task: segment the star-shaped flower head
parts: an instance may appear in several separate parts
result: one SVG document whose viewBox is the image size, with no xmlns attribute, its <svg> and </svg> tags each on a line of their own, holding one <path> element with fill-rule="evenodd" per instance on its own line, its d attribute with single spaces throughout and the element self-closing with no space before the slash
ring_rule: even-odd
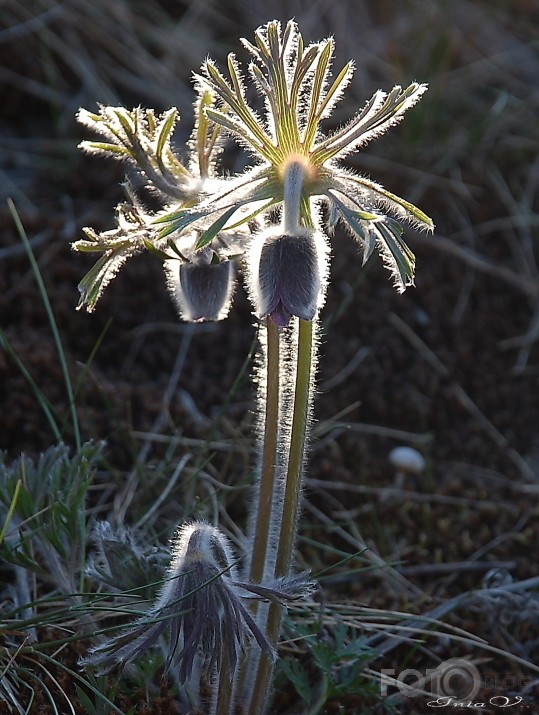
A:
<svg viewBox="0 0 539 715">
<path fill-rule="evenodd" d="M 321 232 L 319 204 L 325 204 L 329 207 L 327 231 L 331 231 L 340 219 L 364 248 L 364 263 L 376 247 L 393 275 L 397 289 L 401 291 L 414 280 L 414 255 L 402 239 L 401 220 L 421 229 L 433 229 L 432 221 L 421 210 L 367 178 L 342 167 L 339 162 L 352 152 L 361 148 L 401 120 L 405 112 L 421 98 L 427 87 L 415 82 L 406 87 L 396 86 L 388 93 L 379 90 L 347 124 L 327 135 L 322 132 L 321 123 L 328 118 L 352 77 L 354 62 L 349 62 L 331 83 L 330 69 L 334 46 L 332 38 L 305 47 L 295 22 L 289 21 L 283 30 L 279 22 L 273 21 L 255 31 L 255 43 L 242 42 L 253 57 L 248 69 L 250 79 L 265 99 L 264 118 L 252 108 L 246 98 L 246 85 L 234 54 L 228 57 L 229 80 L 225 79 L 210 58 L 203 64 L 200 84 L 208 86 L 218 99 L 216 106 L 206 108 L 208 118 L 234 136 L 254 158 L 254 166 L 237 179 L 226 191 L 212 196 L 192 211 L 186 210 L 169 217 L 166 231 L 182 230 L 192 222 L 205 218 L 208 226 L 198 243 L 199 248 L 210 242 L 223 227 L 233 227 L 283 205 L 283 233 L 288 235 L 297 228 Z M 268 305 L 276 301 L 274 296 L 261 296 Z M 313 279 L 320 281 L 319 273 Z"/>
</svg>

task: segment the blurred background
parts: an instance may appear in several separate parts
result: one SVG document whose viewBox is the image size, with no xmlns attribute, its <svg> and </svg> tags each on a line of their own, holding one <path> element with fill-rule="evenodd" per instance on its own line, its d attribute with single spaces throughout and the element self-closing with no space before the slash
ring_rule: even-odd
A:
<svg viewBox="0 0 539 715">
<path fill-rule="evenodd" d="M 239 288 L 230 318 L 216 325 L 186 326 L 177 320 L 157 258 L 145 256 L 132 259 L 90 316 L 77 310 L 77 284 L 92 263 L 69 248 L 87 225 L 103 231 L 113 227 L 113 208 L 121 198 L 122 165 L 82 155 L 76 144 L 88 135 L 73 120 L 78 107 L 93 109 L 100 103 L 166 108 L 177 105 L 182 117 L 176 140 L 179 151 L 192 129 L 192 73 L 209 54 L 222 68 L 230 51 L 247 60 L 238 37 L 252 38 L 255 28 L 271 19 L 296 19 L 307 43 L 333 34 L 336 44 L 335 71 L 353 57 L 357 72 L 328 129 L 349 118 L 377 89 L 427 81 L 430 90 L 398 127 L 351 158 L 349 165 L 422 208 L 437 224 L 434 236 L 405 235 L 417 257 L 417 286 L 398 296 L 377 259 L 362 269 L 358 247 L 344 234 L 334 237 L 329 295 L 324 311 L 314 443 L 310 461 L 306 529 L 327 529 L 327 539 L 344 546 L 331 524 L 355 524 L 371 548 L 415 577 L 430 597 L 479 586 L 489 563 L 503 566 L 514 579 L 535 576 L 539 525 L 537 501 L 539 462 L 539 282 L 538 278 L 539 96 L 539 4 L 534 0 L 307 0 L 240 1 L 182 0 L 4 0 L 0 5 L 0 321 L 4 349 L 0 353 L 0 446 L 13 458 L 22 451 L 34 455 L 55 441 L 35 391 L 36 385 L 61 422 L 65 441 L 72 441 L 68 403 L 56 346 L 8 196 L 32 245 L 56 320 L 73 383 L 83 439 L 106 439 L 110 466 L 121 476 L 136 463 L 156 471 L 152 489 L 159 490 L 159 465 L 188 449 L 207 453 L 206 467 L 216 481 L 228 485 L 248 482 L 251 462 L 253 393 L 247 366 L 256 332 L 245 294 Z M 388 460 L 389 450 L 403 444 L 421 451 L 427 466 L 423 474 L 398 476 Z M 395 603 L 374 576 L 371 582 L 345 582 L 340 593 L 388 606 Z M 244 159 L 232 145 L 224 152 L 226 169 L 242 168 Z M 315 550 L 307 556 L 313 567 L 330 557 Z M 210 424 L 218 443 L 204 447 Z M 241 520 L 241 506 L 230 505 L 231 515 Z M 330 524 L 320 527 L 322 504 Z"/>
</svg>

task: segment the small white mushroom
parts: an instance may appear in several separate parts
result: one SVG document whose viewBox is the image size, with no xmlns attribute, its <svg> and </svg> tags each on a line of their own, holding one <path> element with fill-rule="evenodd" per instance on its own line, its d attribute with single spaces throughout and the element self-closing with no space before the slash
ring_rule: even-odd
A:
<svg viewBox="0 0 539 715">
<path fill-rule="evenodd" d="M 389 462 L 396 468 L 395 481 L 394 486 L 399 489 L 403 487 L 405 479 L 407 475 L 419 475 L 423 473 L 426 465 L 425 459 L 416 449 L 406 446 L 400 446 L 391 450 L 388 456 Z"/>
</svg>

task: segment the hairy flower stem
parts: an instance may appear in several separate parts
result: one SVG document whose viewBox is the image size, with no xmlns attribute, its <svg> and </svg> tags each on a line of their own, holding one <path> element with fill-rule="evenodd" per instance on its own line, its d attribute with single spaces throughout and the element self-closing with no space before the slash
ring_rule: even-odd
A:
<svg viewBox="0 0 539 715">
<path fill-rule="evenodd" d="M 307 435 L 313 388 L 312 370 L 314 346 L 313 340 L 314 332 L 314 322 L 299 320 L 298 350 L 293 419 L 282 516 L 275 573 L 276 577 L 285 576 L 289 574 L 296 536 Z"/>
<path fill-rule="evenodd" d="M 305 167 L 300 161 L 291 161 L 286 168 L 284 178 L 284 186 L 283 217 L 282 222 L 285 233 L 295 233 L 299 226 L 300 218 L 301 195 L 305 176 Z"/>
<path fill-rule="evenodd" d="M 314 382 L 312 373 L 315 354 L 315 343 L 314 338 L 316 325 L 311 321 L 299 320 L 294 402 L 287 469 L 275 571 L 276 577 L 289 575 L 297 530 L 307 437 Z M 273 662 L 267 654 L 262 653 L 259 658 L 257 671 L 252 684 L 247 712 L 252 713 L 263 713 L 268 699 L 273 670 Z M 280 605 L 272 602 L 268 611 L 265 633 L 271 645 L 276 646 L 279 635 L 284 608 Z"/>
<path fill-rule="evenodd" d="M 253 580 L 272 569 L 275 578 L 289 575 L 296 538 L 307 436 L 314 381 L 312 377 L 314 334 L 313 321 L 294 319 L 287 341 L 288 356 L 283 354 L 284 362 L 288 363 L 290 380 L 279 382 L 279 354 L 278 329 L 268 319 L 266 420 L 264 432 L 263 465 L 259 488 L 259 500 L 253 557 L 251 564 L 251 576 Z M 282 225 L 283 232 L 297 237 L 301 242 L 300 225 L 312 228 L 313 222 L 309 202 L 303 200 L 302 193 L 306 168 L 302 162 L 292 159 L 284 170 L 284 195 Z M 269 696 L 273 670 L 273 660 L 267 653 L 252 655 L 244 673 L 245 693 L 248 713 L 263 713 Z M 279 603 L 273 603 L 258 611 L 258 622 L 273 648 L 277 645 L 284 609 Z M 279 459 L 276 449 L 278 436 L 286 447 L 286 453 Z M 276 542 L 269 544 L 269 532 L 272 520 L 274 524 L 273 532 L 277 537 Z M 280 425 L 271 426 L 272 419 L 280 420 Z M 265 557 L 265 566 L 257 562 Z M 277 394 L 269 394 L 274 388 Z"/>
<path fill-rule="evenodd" d="M 277 447 L 279 429 L 280 403 L 280 361 L 279 357 L 280 345 L 279 328 L 270 319 L 266 319 L 265 388 L 265 406 L 262 457 L 257 499 L 249 576 L 252 582 L 257 583 L 262 582 L 267 566 L 268 547 L 276 483 Z"/>
<path fill-rule="evenodd" d="M 212 709 L 212 715 L 218 715 L 233 712 L 232 706 L 233 702 L 233 683 L 234 681 L 230 666 L 227 650 L 225 649 L 218 676 L 218 683 L 215 700 Z"/>
<path fill-rule="evenodd" d="M 256 499 L 251 516 L 252 520 L 251 552 L 247 572 L 248 579 L 254 583 L 260 583 L 265 577 L 272 578 L 274 570 L 276 551 L 275 543 L 270 543 L 270 534 L 276 530 L 272 524 L 278 517 L 275 513 L 275 507 L 278 502 L 278 444 L 282 403 L 280 353 L 281 349 L 280 328 L 268 317 L 264 322 L 265 332 L 265 349 L 261 350 L 263 363 L 261 369 L 258 398 L 261 403 L 260 416 L 263 420 L 261 461 L 259 467 Z M 255 670 L 260 654 L 254 649 L 250 649 L 249 654 L 238 675 L 238 689 L 242 689 L 242 684 L 249 682 L 249 674 Z M 258 602 L 254 601 L 250 606 L 251 611 L 259 623 L 264 626 L 265 615 Z M 227 685 L 219 679 L 219 690 Z M 230 712 L 224 708 L 216 712 Z M 218 700 L 221 704 L 221 693 Z"/>
</svg>

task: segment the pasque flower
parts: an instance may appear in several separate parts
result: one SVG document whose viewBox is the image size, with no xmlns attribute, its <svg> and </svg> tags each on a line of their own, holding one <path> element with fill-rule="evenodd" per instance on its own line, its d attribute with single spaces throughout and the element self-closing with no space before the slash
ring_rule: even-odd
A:
<svg viewBox="0 0 539 715">
<path fill-rule="evenodd" d="M 421 229 L 433 229 L 432 221 L 419 209 L 368 178 L 342 167 L 341 160 L 397 124 L 426 91 L 426 85 L 413 82 L 406 88 L 396 85 L 389 93 L 379 90 L 347 124 L 326 135 L 321 128 L 352 78 L 353 62 L 349 62 L 331 83 L 331 61 L 334 47 L 332 38 L 305 47 L 295 22 L 289 21 L 284 28 L 275 20 L 255 32 L 255 44 L 242 40 L 253 59 L 248 68 L 250 79 L 265 100 L 264 118 L 247 103 L 245 83 L 234 54 L 228 60 L 229 81 L 221 74 L 210 59 L 205 62 L 197 82 L 196 122 L 190 143 L 190 158 L 184 165 L 170 144 L 178 113 L 174 107 L 158 117 L 152 110 L 100 107 L 98 114 L 80 110 L 78 120 L 100 134 L 103 141 L 85 141 L 80 146 L 88 152 L 107 154 L 128 163 L 163 204 L 159 211 L 147 211 L 130 190 L 128 202 L 117 207 L 117 228 L 100 234 L 86 228 L 87 239 L 74 243 L 76 250 L 104 253 L 82 282 L 80 306 L 92 310 L 106 286 L 130 256 L 147 249 L 164 260 L 168 286 L 182 317 L 188 320 L 220 319 L 227 315 L 232 291 L 233 268 L 217 265 L 244 254 L 252 236 L 248 226 L 260 214 L 260 225 L 268 229 L 267 251 L 256 246 L 248 255 L 261 260 L 261 286 L 255 286 L 258 267 L 249 265 L 251 294 L 257 315 L 270 315 L 283 325 L 288 314 L 310 319 L 323 302 L 326 277 L 327 251 L 324 233 L 330 233 L 340 221 L 362 246 L 364 263 L 377 247 L 400 292 L 414 280 L 415 256 L 402 239 L 402 221 Z M 233 135 L 253 157 L 254 166 L 235 178 L 219 179 L 215 170 L 219 138 L 223 131 Z M 192 261 L 176 248 L 189 240 L 191 257 L 204 247 L 212 249 L 210 262 L 202 256 Z M 274 210 L 281 208 L 281 234 L 299 239 L 275 240 Z M 321 227 L 320 206 L 327 206 L 326 228 Z M 280 307 L 265 308 L 282 292 Z M 291 281 L 300 269 L 303 286 Z M 267 268 L 281 272 L 267 281 Z M 266 291 L 268 284 L 277 290 L 272 300 Z M 310 266 L 299 269 L 302 254 Z"/>
<path fill-rule="evenodd" d="M 261 319 L 268 317 L 279 327 L 285 327 L 293 315 L 305 320 L 313 320 L 323 299 L 327 273 L 327 241 L 321 231 L 300 226 L 300 209 L 304 175 L 302 163 L 292 161 L 287 167 L 283 181 L 284 193 L 281 225 L 258 233 L 246 258 L 249 269 L 249 288 L 256 315 Z"/>
<path fill-rule="evenodd" d="M 232 676 L 235 672 L 241 652 L 249 638 L 254 638 L 262 650 L 273 656 L 273 650 L 266 637 L 253 619 L 245 603 L 250 599 L 284 602 L 296 600 L 310 591 L 312 585 L 305 574 L 260 584 L 250 584 L 239 580 L 234 557 L 228 540 L 219 529 L 202 522 L 192 522 L 179 528 L 172 542 L 172 556 L 159 595 L 147 613 L 114 637 L 94 647 L 80 664 L 94 666 L 102 673 L 133 660 L 153 646 L 165 635 L 168 643 L 166 669 L 176 666 L 180 683 L 191 679 L 196 662 L 211 673 L 215 667 L 218 673 L 225 658 Z"/>
<path fill-rule="evenodd" d="M 352 61 L 331 78 L 332 38 L 305 46 L 296 24 L 273 21 L 256 30 L 254 43 L 243 41 L 252 58 L 246 74 L 265 102 L 260 112 L 247 101 L 247 85 L 235 56 L 229 58 L 227 79 L 208 58 L 197 80 L 196 124 L 189 145 L 189 161 L 181 163 L 171 145 L 177 113 L 173 108 L 159 117 L 151 110 L 101 107 L 97 115 L 81 110 L 79 119 L 98 132 L 105 141 L 85 142 L 82 147 L 124 160 L 160 206 L 149 211 L 143 193 L 128 186 L 128 200 L 117 207 L 117 228 L 101 233 L 86 228 L 87 239 L 74 244 L 76 249 L 103 253 L 81 284 L 81 305 L 91 311 L 108 283 L 130 255 L 147 250 L 162 259 L 169 289 L 183 317 L 192 321 L 221 319 L 228 313 L 234 280 L 233 260 L 241 259 L 256 317 L 262 320 L 258 389 L 261 439 L 255 493 L 251 506 L 244 580 L 240 582 L 231 546 L 218 528 L 197 522 L 183 526 L 174 539 L 171 559 L 160 590 L 151 607 L 116 636 L 97 645 L 83 662 L 104 672 L 132 660 L 157 643 L 165 648 L 167 669 L 176 667 L 180 682 L 194 681 L 202 668 L 212 691 L 212 713 L 231 714 L 239 703 L 244 712 L 263 713 L 268 705 L 274 657 L 283 614 L 282 604 L 310 590 L 306 575 L 291 576 L 312 410 L 317 343 L 317 314 L 324 302 L 329 270 L 329 235 L 340 222 L 362 246 L 364 263 L 377 249 L 400 291 L 413 282 L 415 258 L 402 238 L 404 222 L 420 229 L 433 230 L 432 221 L 418 208 L 368 178 L 342 166 L 343 159 L 396 125 L 427 89 L 417 82 L 376 93 L 348 123 L 325 134 L 322 127 L 353 76 Z M 102 545 L 89 573 L 113 590 L 118 571 L 118 553 L 135 562 L 143 552 L 128 538 L 119 544 L 103 531 Z M 236 177 L 219 177 L 215 168 L 219 136 L 228 132 L 252 156 L 252 166 Z M 254 598 L 272 602 L 264 609 L 245 602 Z M 246 666 L 238 669 L 240 654 L 249 644 Z"/>
<path fill-rule="evenodd" d="M 194 247 L 196 240 L 188 236 L 174 243 L 176 253 L 181 253 L 181 259 L 174 257 L 163 262 L 167 280 L 167 285 L 182 318 L 190 322 L 210 321 L 221 320 L 228 315 L 235 282 L 234 261 L 227 257 L 225 251 L 229 247 L 225 244 L 220 245 L 221 256 L 208 245 L 195 252 Z M 218 245 L 218 238 L 213 242 Z"/>
<path fill-rule="evenodd" d="M 432 221 L 418 208 L 369 179 L 342 167 L 340 161 L 352 152 L 361 148 L 401 120 L 405 112 L 416 103 L 427 89 L 426 85 L 414 82 L 404 89 L 397 85 L 389 93 L 379 90 L 347 124 L 324 136 L 320 125 L 329 115 L 351 79 L 354 63 L 348 63 L 330 84 L 330 69 L 334 40 L 328 39 L 306 47 L 295 23 L 290 20 L 283 29 L 275 20 L 255 32 L 255 44 L 242 40 L 253 59 L 248 68 L 250 79 L 265 100 L 264 118 L 246 100 L 246 86 L 234 54 L 228 58 L 229 81 L 224 77 L 209 58 L 203 65 L 200 86 L 207 86 L 218 99 L 217 106 L 206 106 L 206 116 L 237 139 L 253 157 L 255 165 L 222 191 L 215 193 L 192 210 L 188 208 L 169 216 L 166 232 L 181 230 L 204 217 L 209 224 L 197 246 L 202 247 L 224 228 L 236 227 L 258 215 L 282 206 L 281 237 L 270 228 L 264 246 L 254 249 L 250 254 L 259 264 L 250 267 L 252 291 L 258 315 L 268 314 L 283 324 L 288 313 L 304 318 L 313 316 L 312 304 L 320 305 L 323 299 L 324 277 L 319 270 L 325 242 L 313 238 L 321 233 L 320 206 L 326 204 L 328 219 L 325 231 L 330 232 L 341 221 L 363 248 L 365 262 L 377 247 L 400 292 L 413 282 L 415 258 L 403 239 L 401 221 L 423 229 L 433 229 Z M 301 279 L 312 283 L 299 293 L 297 283 Z M 310 267 L 299 269 L 302 254 Z M 259 287 L 252 288 L 260 265 Z M 268 268 L 281 273 L 268 279 Z"/>
</svg>

